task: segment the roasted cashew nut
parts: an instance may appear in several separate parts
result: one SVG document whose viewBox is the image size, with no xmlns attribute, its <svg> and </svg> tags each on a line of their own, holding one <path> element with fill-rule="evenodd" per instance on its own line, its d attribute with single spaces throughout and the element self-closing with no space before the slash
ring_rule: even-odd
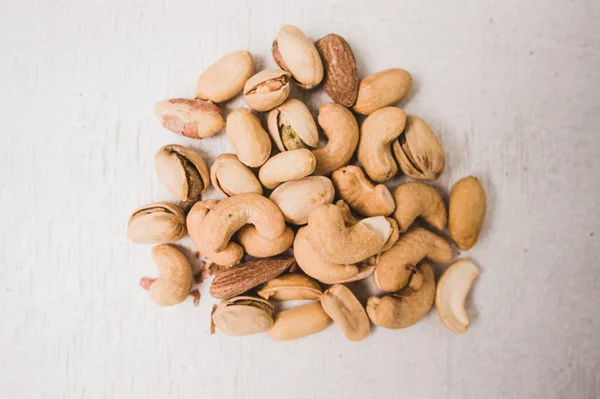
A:
<svg viewBox="0 0 600 399">
<path fill-rule="evenodd" d="M 159 271 L 158 279 L 142 278 L 140 284 L 143 288 L 149 291 L 152 300 L 157 304 L 161 306 L 171 306 L 182 302 L 186 299 L 190 292 L 192 284 L 192 274 L 191 267 L 185 257 L 181 252 L 171 245 L 163 244 L 152 248 L 151 255 Z"/>
<path fill-rule="evenodd" d="M 375 325 L 391 329 L 399 329 L 412 326 L 426 315 L 433 305 L 435 294 L 435 279 L 433 271 L 429 264 L 424 263 L 417 270 L 423 280 L 422 284 L 418 290 L 407 287 L 394 294 L 380 298 L 375 296 L 369 298 L 367 305 L 367 313 L 370 319 Z"/>
<path fill-rule="evenodd" d="M 315 175 L 328 175 L 337 169 L 348 164 L 358 144 L 359 136 L 358 126 L 355 118 L 351 112 L 341 105 L 333 103 L 325 103 L 319 108 L 318 122 L 328 140 L 327 144 L 322 148 L 317 149 L 313 151 L 316 161 Z"/>
<path fill-rule="evenodd" d="M 276 205 L 268 199 L 258 194 L 252 193 L 243 193 L 223 200 L 214 206 L 205 218 L 198 229 L 199 235 L 205 240 L 208 247 L 217 252 L 225 250 L 229 243 L 234 233 L 247 224 L 252 224 L 256 227 L 258 234 L 268 239 L 275 239 L 284 233 L 286 226 L 282 213 Z"/>
<path fill-rule="evenodd" d="M 251 225 L 245 225 L 234 235 L 235 239 L 241 246 L 247 254 L 259 258 L 266 258 L 278 255 L 288 250 L 292 246 L 294 239 L 294 232 L 287 226 L 283 234 L 273 239 L 267 239 L 259 234 L 255 226 Z"/>
<path fill-rule="evenodd" d="M 442 198 L 438 192 L 432 187 L 423 183 L 417 182 L 410 182 L 401 185 L 393 190 L 392 195 L 397 205 L 393 215 L 398 223 L 401 232 L 405 232 L 412 224 L 417 217 L 421 217 L 428 223 L 440 231 L 445 229 L 448 219 L 446 207 Z"/>
<path fill-rule="evenodd" d="M 376 285 L 380 290 L 388 292 L 395 292 L 406 286 L 418 263 L 425 258 L 435 262 L 450 262 L 452 255 L 452 249 L 445 239 L 423 228 L 415 228 L 410 230 L 405 234 L 401 236 L 392 248 L 378 256 L 376 269 L 374 273 L 374 281 Z"/>
<path fill-rule="evenodd" d="M 402 109 L 395 107 L 385 107 L 374 112 L 365 119 L 360 128 L 360 140 L 358 146 L 358 158 L 363 167 L 370 178 L 377 182 L 385 182 L 395 176 L 398 172 L 398 166 L 392 154 L 392 145 L 402 133 L 405 127 L 406 119 L 406 114 Z"/>
<path fill-rule="evenodd" d="M 361 168 L 353 165 L 348 165 L 335 171 L 332 176 L 332 180 L 338 194 L 355 210 L 359 213 L 367 217 L 376 216 L 388 216 L 394 211 L 395 203 L 389 190 L 385 185 L 381 184 L 374 186 L 365 176 Z"/>
<path fill-rule="evenodd" d="M 308 222 L 308 238 L 312 247 L 319 256 L 330 262 L 340 264 L 350 264 L 360 262 L 380 252 L 387 241 L 392 232 L 391 224 L 384 217 L 380 216 L 364 219 L 352 227 L 346 227 L 342 211 L 336 205 L 321 205 L 310 214 Z"/>
<path fill-rule="evenodd" d="M 200 228 L 207 215 L 216 206 L 219 201 L 215 200 L 205 200 L 198 202 L 192 207 L 187 216 L 186 222 L 188 226 L 188 231 L 191 238 L 198 251 L 206 258 L 219 265 L 228 266 L 238 263 L 242 258 L 244 254 L 242 247 L 234 242 L 229 242 L 224 250 L 219 252 L 214 251 L 209 245 L 204 232 Z"/>
<path fill-rule="evenodd" d="M 470 324 L 470 320 L 465 309 L 465 300 L 475 279 L 479 276 L 479 270 L 469 259 L 461 259 L 449 266 L 444 272 L 440 278 L 437 289 L 435 303 L 438 314 L 443 323 L 454 333 L 466 333 Z"/>
</svg>

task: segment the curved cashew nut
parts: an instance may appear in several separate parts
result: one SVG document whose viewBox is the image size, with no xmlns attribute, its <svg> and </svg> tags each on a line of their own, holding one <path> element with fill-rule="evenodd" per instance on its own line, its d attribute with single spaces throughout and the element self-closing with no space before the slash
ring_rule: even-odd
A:
<svg viewBox="0 0 600 399">
<path fill-rule="evenodd" d="M 428 223 L 440 231 L 445 229 L 448 219 L 446 207 L 442 198 L 438 192 L 432 187 L 423 183 L 417 182 L 411 182 L 400 185 L 391 192 L 397 205 L 393 216 L 397 221 L 401 232 L 405 232 L 411 225 L 417 217 L 421 217 Z"/>
<path fill-rule="evenodd" d="M 242 258 L 244 254 L 244 250 L 237 244 L 233 242 L 229 242 L 224 250 L 220 252 L 214 251 L 207 243 L 206 237 L 200 228 L 208 213 L 216 206 L 219 201 L 215 200 L 204 200 L 195 203 L 189 212 L 187 216 L 186 222 L 188 226 L 188 231 L 191 238 L 198 251 L 205 257 L 218 265 L 229 266 L 238 263 Z"/>
<path fill-rule="evenodd" d="M 313 175 L 328 175 L 337 169 L 347 164 L 350 160 L 357 146 L 359 138 L 359 134 L 358 125 L 354 116 L 347 108 L 335 103 L 325 103 L 319 108 L 318 122 L 328 140 L 327 144 L 323 147 L 312 151 L 316 159 L 316 168 Z"/>
<path fill-rule="evenodd" d="M 295 257 L 299 267 L 309 276 L 325 284 L 331 284 L 342 283 L 361 280 L 370 276 L 375 269 L 375 265 L 366 265 L 360 268 L 353 264 L 346 265 L 329 262 L 320 257 L 313 249 L 308 239 L 308 232 L 307 227 L 302 227 L 297 231 L 293 246 Z"/>
<path fill-rule="evenodd" d="M 334 205 L 321 205 L 310 214 L 308 222 L 308 236 L 311 246 L 319 256 L 330 262 L 341 264 L 350 264 L 360 262 L 380 252 L 391 234 L 392 230 L 390 223 L 384 217 L 380 216 L 364 219 L 352 227 L 345 227 L 342 210 Z"/>
<path fill-rule="evenodd" d="M 256 193 L 243 193 L 223 200 L 214 206 L 198 229 L 199 235 L 203 237 L 208 247 L 217 252 L 225 250 L 233 234 L 246 224 L 252 224 L 256 227 L 258 234 L 268 239 L 275 239 L 284 233 L 286 227 L 282 213 L 272 201 Z"/>
<path fill-rule="evenodd" d="M 375 325 L 391 329 L 399 329 L 408 327 L 413 325 L 425 316 L 429 311 L 433 305 L 435 294 L 435 280 L 433 270 L 429 264 L 422 264 L 418 270 L 422 277 L 423 283 L 421 287 L 416 291 L 411 288 L 407 287 L 394 294 L 380 298 L 374 296 L 369 298 L 366 309 L 370 319 Z"/>
<path fill-rule="evenodd" d="M 157 304 L 161 306 L 171 306 L 183 302 L 189 294 L 192 286 L 192 274 L 191 267 L 185 257 L 181 252 L 171 245 L 163 244 L 152 248 L 151 255 L 159 271 L 159 276 L 157 279 L 141 278 L 140 285 L 149 292 L 152 300 Z"/>
<path fill-rule="evenodd" d="M 395 245 L 389 250 L 381 254 L 376 263 L 377 267 L 374 273 L 374 281 L 376 285 L 380 290 L 388 292 L 395 292 L 406 286 L 418 263 L 425 258 L 429 259 L 435 262 L 450 262 L 452 255 L 452 249 L 445 239 L 423 228 L 415 228 L 410 230 L 399 238 Z"/>
<path fill-rule="evenodd" d="M 395 107 L 386 107 L 376 111 L 367 117 L 362 124 L 360 130 L 360 140 L 358 146 L 358 158 L 365 170 L 368 176 L 375 181 L 382 182 L 389 180 L 398 173 L 398 166 L 392 154 L 392 143 L 400 136 L 404 129 L 406 121 L 406 114 L 402 109 Z"/>
<path fill-rule="evenodd" d="M 478 268 L 469 259 L 461 259 L 449 266 L 444 272 L 440 278 L 437 289 L 435 303 L 438 314 L 443 323 L 454 333 L 466 333 L 470 324 L 470 320 L 466 311 L 464 303 L 472 284 L 479 274 Z"/>
<path fill-rule="evenodd" d="M 395 210 L 395 203 L 389 190 L 385 185 L 381 184 L 374 186 L 365 176 L 361 168 L 353 165 L 348 165 L 335 171 L 332 176 L 332 180 L 339 195 L 343 199 L 354 209 L 361 214 L 368 217 L 375 216 L 388 216 Z"/>
<path fill-rule="evenodd" d="M 294 232 L 288 227 L 286 227 L 284 233 L 278 237 L 273 239 L 269 239 L 265 238 L 259 234 L 255 226 L 251 225 L 245 225 L 235 234 L 235 239 L 242 247 L 247 254 L 259 258 L 266 258 L 278 255 L 291 248 L 294 240 Z"/>
</svg>

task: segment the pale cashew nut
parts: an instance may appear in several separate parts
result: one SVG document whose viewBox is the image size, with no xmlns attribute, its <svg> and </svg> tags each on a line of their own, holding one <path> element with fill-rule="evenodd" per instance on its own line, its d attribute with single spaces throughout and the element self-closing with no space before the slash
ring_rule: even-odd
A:
<svg viewBox="0 0 600 399">
<path fill-rule="evenodd" d="M 199 227 L 199 235 L 203 237 L 207 246 L 217 252 L 225 250 L 233 234 L 246 224 L 253 224 L 261 236 L 268 239 L 275 239 L 284 233 L 286 226 L 282 213 L 272 201 L 258 194 L 252 193 L 243 193 L 223 200 L 214 206 Z"/>
<path fill-rule="evenodd" d="M 421 217 L 429 224 L 440 231 L 445 229 L 448 219 L 446 207 L 442 198 L 438 192 L 432 187 L 423 183 L 417 182 L 410 182 L 401 185 L 394 189 L 392 194 L 396 204 L 396 208 L 393 216 L 397 221 L 401 232 L 407 231 L 417 217 Z"/>
<path fill-rule="evenodd" d="M 171 306 L 183 302 L 189 294 L 192 286 L 192 274 L 191 267 L 184 255 L 172 245 L 163 244 L 152 248 L 151 255 L 159 271 L 159 275 L 158 279 L 141 278 L 140 285 L 149 292 L 152 300 L 157 304 L 161 306 Z"/>
<path fill-rule="evenodd" d="M 316 164 L 316 159 L 310 150 L 306 149 L 299 149 L 282 152 L 272 157 L 260 168 L 258 177 L 263 186 L 268 189 L 274 189 L 280 184 L 288 181 L 297 180 L 310 175 L 315 170 Z"/>
<path fill-rule="evenodd" d="M 374 112 L 365 119 L 360 128 L 360 140 L 358 146 L 358 159 L 364 168 L 368 176 L 375 181 L 380 182 L 384 182 L 395 176 L 398 172 L 398 166 L 392 154 L 392 145 L 402 133 L 405 127 L 406 119 L 406 114 L 402 109 L 395 107 L 385 107 Z"/>
<path fill-rule="evenodd" d="M 294 232 L 288 227 L 286 227 L 284 233 L 278 237 L 273 239 L 267 239 L 259 234 L 255 226 L 251 225 L 245 225 L 234 235 L 235 239 L 242 247 L 247 254 L 259 258 L 266 258 L 278 255 L 288 250 L 292 246 L 294 239 Z"/>
<path fill-rule="evenodd" d="M 455 333 L 466 333 L 470 324 L 470 320 L 465 309 L 465 300 L 475 279 L 479 276 L 479 270 L 469 259 L 461 259 L 449 266 L 444 272 L 440 278 L 437 289 L 435 304 L 439 317 L 449 330 Z"/>
<path fill-rule="evenodd" d="M 341 209 L 334 205 L 322 205 L 314 210 L 309 216 L 308 225 L 308 236 L 311 246 L 319 256 L 330 262 L 341 264 L 350 264 L 360 262 L 380 252 L 391 234 L 392 230 L 390 223 L 384 217 L 380 216 L 364 219 L 352 227 L 346 227 Z"/>
<path fill-rule="evenodd" d="M 435 294 L 435 279 L 433 271 L 429 264 L 424 263 L 419 267 L 417 271 L 423 279 L 423 283 L 417 291 L 407 287 L 394 294 L 380 298 L 375 296 L 369 298 L 366 309 L 370 319 L 375 325 L 390 329 L 399 329 L 409 327 L 413 325 L 423 318 L 429 311 L 433 305 Z"/>
<path fill-rule="evenodd" d="M 376 285 L 380 290 L 388 292 L 395 292 L 406 286 L 418 263 L 425 258 L 430 259 L 431 261 L 444 263 L 450 261 L 452 256 L 452 249 L 446 240 L 432 232 L 423 228 L 415 228 L 410 230 L 405 234 L 401 236 L 393 247 L 379 256 L 377 261 L 377 265 L 374 275 L 374 281 Z"/>
<path fill-rule="evenodd" d="M 208 213 L 216 206 L 219 201 L 215 200 L 203 200 L 194 204 L 187 216 L 186 223 L 188 227 L 188 231 L 192 241 L 199 252 L 206 258 L 219 265 L 228 266 L 238 263 L 242 258 L 244 254 L 242 247 L 234 242 L 229 242 L 224 250 L 219 252 L 214 251 L 208 244 L 205 234 L 200 228 Z"/>
<path fill-rule="evenodd" d="M 375 269 L 375 265 L 366 265 L 359 268 L 357 265 L 351 264 L 346 265 L 329 262 L 325 260 L 316 253 L 312 247 L 308 239 L 308 232 L 307 227 L 302 227 L 297 232 L 294 241 L 293 250 L 294 248 L 294 255 L 299 267 L 309 276 L 325 284 L 343 283 L 361 280 L 370 276 Z"/>
<path fill-rule="evenodd" d="M 328 175 L 337 169 L 348 164 L 358 144 L 359 136 L 358 125 L 354 116 L 350 111 L 341 105 L 334 103 L 325 103 L 319 108 L 318 122 L 328 140 L 327 144 L 323 147 L 312 151 L 315 156 L 317 165 L 314 174 L 317 175 Z"/>
<path fill-rule="evenodd" d="M 361 168 L 353 165 L 348 165 L 335 171 L 332 176 L 332 180 L 338 194 L 355 210 L 361 214 L 368 217 L 375 216 L 388 216 L 395 210 L 395 203 L 389 190 L 385 185 L 381 184 L 374 186 L 365 176 Z"/>
</svg>

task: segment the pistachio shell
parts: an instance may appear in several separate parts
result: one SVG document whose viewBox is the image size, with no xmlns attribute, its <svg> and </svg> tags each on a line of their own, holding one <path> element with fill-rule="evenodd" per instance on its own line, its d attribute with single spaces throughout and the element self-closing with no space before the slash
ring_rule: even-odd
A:
<svg viewBox="0 0 600 399">
<path fill-rule="evenodd" d="M 282 311 L 277 314 L 274 321 L 273 327 L 269 330 L 267 334 L 271 339 L 279 341 L 298 339 L 321 331 L 330 325 L 332 321 L 322 307 L 320 302 L 314 302 L 309 304 Z"/>
<path fill-rule="evenodd" d="M 409 72 L 399 68 L 392 68 L 368 76 L 362 79 L 359 85 L 357 100 L 353 108 L 355 112 L 365 115 L 368 115 L 379 109 L 396 103 L 402 100 L 412 90 L 412 77 Z"/>
<path fill-rule="evenodd" d="M 268 69 L 260 72 L 251 77 L 244 85 L 244 98 L 249 107 L 257 111 L 262 112 L 267 111 L 283 103 L 288 97 L 290 90 L 289 80 L 291 75 L 289 73 L 279 69 Z"/>
<path fill-rule="evenodd" d="M 317 127 L 314 118 L 305 104 L 299 100 L 295 99 L 288 99 L 286 102 L 270 111 L 268 117 L 268 129 L 270 134 L 279 150 L 283 151 L 309 147 L 316 148 L 319 142 L 319 137 Z"/>
<path fill-rule="evenodd" d="M 227 118 L 226 135 L 236 151 L 237 158 L 245 165 L 251 167 L 259 167 L 269 158 L 271 151 L 271 142 L 268 135 L 262 127 L 260 121 L 251 111 L 245 108 L 238 108 L 230 113 Z"/>
<path fill-rule="evenodd" d="M 260 298 L 245 296 L 242 296 L 222 301 L 212 315 L 212 319 L 216 327 L 225 334 L 232 336 L 242 336 L 260 333 L 268 331 L 273 326 L 273 319 L 274 307 L 267 301 Z"/>
<path fill-rule="evenodd" d="M 308 223 L 308 217 L 312 211 L 321 205 L 326 204 L 331 204 L 334 198 L 335 190 L 332 183 L 328 178 L 321 176 L 310 176 L 301 179 L 287 182 L 280 185 L 272 192 L 269 198 L 272 201 L 278 206 L 287 222 L 300 225 Z"/>
<path fill-rule="evenodd" d="M 431 128 L 421 118 L 411 115 L 407 115 L 406 120 L 406 125 L 404 131 L 397 140 L 393 144 L 393 150 L 397 161 L 400 167 L 405 174 L 414 179 L 421 180 L 435 180 L 440 176 L 444 169 L 445 165 L 445 156 L 444 151 L 437 137 Z"/>
<path fill-rule="evenodd" d="M 168 243 L 176 241 L 184 236 L 186 232 L 185 217 L 181 208 L 174 204 L 166 202 L 161 202 L 143 206 L 134 211 L 129 220 L 127 234 L 130 240 L 136 243 L 143 244 L 159 244 Z"/>
<path fill-rule="evenodd" d="M 290 71 L 292 75 L 297 82 L 299 87 L 305 89 L 310 89 L 318 85 L 323 78 L 323 65 L 319 54 L 316 48 L 310 39 L 299 29 L 295 26 L 291 25 L 285 25 L 279 31 L 273 45 L 273 55 L 275 60 L 281 68 Z"/>
<path fill-rule="evenodd" d="M 284 274 L 268 282 L 257 294 L 264 299 L 272 299 L 281 301 L 292 300 L 314 300 L 319 299 L 322 293 L 320 285 L 313 279 L 303 274 L 295 273 Z"/>
<path fill-rule="evenodd" d="M 199 200 L 201 193 L 205 191 L 210 185 L 210 179 L 208 169 L 204 160 L 199 154 L 192 150 L 179 145 L 167 145 L 160 148 L 155 155 L 154 166 L 159 179 L 170 193 L 174 195 L 181 201 L 195 202 Z"/>
<path fill-rule="evenodd" d="M 300 179 L 309 175 L 315 170 L 316 164 L 316 159 L 310 150 L 306 149 L 299 149 L 282 152 L 270 158 L 261 168 L 258 175 L 260 181 L 265 188 L 270 189 L 274 189 L 280 184 L 289 181 Z"/>
<path fill-rule="evenodd" d="M 369 319 L 362 305 L 350 290 L 346 287 L 337 283 L 324 292 L 320 299 L 322 306 L 325 311 L 340 327 L 347 338 L 352 341 L 360 341 L 366 338 L 370 332 L 370 326 Z"/>
<path fill-rule="evenodd" d="M 262 186 L 254 174 L 249 168 L 239 161 L 236 155 L 224 153 L 218 156 L 210 170 L 211 179 L 214 186 L 220 193 L 227 197 L 243 193 L 254 192 L 252 193 L 263 194 Z"/>
<path fill-rule="evenodd" d="M 242 91 L 245 83 L 253 74 L 254 66 L 252 54 L 247 51 L 243 50 L 233 52 L 224 56 L 205 70 L 199 78 L 197 83 L 196 98 L 204 100 L 209 100 L 216 103 L 220 103 L 229 100 Z"/>
</svg>

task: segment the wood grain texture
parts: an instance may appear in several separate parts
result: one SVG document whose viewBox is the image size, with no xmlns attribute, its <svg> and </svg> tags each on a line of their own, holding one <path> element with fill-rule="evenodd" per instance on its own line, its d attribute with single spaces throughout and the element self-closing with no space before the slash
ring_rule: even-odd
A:
<svg viewBox="0 0 600 399">
<path fill-rule="evenodd" d="M 596 1 L 391 1 L 196 1 L 86 0 L 0 2 L 0 119 L 4 123 L 0 137 L 0 397 L 5 398 L 306 398 L 310 397 L 389 398 L 401 395 L 417 398 L 600 398 L 600 279 L 598 271 L 600 252 L 600 103 L 597 96 L 600 83 L 600 3 Z M 406 331 L 378 330 L 359 344 L 346 341 L 336 325 L 302 340 L 276 344 L 263 335 L 237 339 L 208 333 L 211 300 L 203 283 L 201 305 L 195 309 L 190 301 L 169 309 L 156 307 L 138 285 L 139 277 L 156 275 L 148 246 L 130 244 L 125 237 L 128 214 L 141 204 L 172 199 L 159 183 L 152 166 L 155 150 L 168 142 L 194 146 L 211 165 L 218 153 L 232 150 L 223 133 L 199 142 L 176 136 L 161 127 L 152 112 L 155 102 L 168 97 L 193 97 L 200 72 L 228 52 L 244 48 L 255 54 L 258 69 L 274 66 L 269 47 L 281 24 L 297 24 L 314 40 L 334 31 L 344 37 L 354 50 L 360 77 L 386 68 L 402 67 L 414 74 L 415 88 L 401 106 L 426 120 L 438 134 L 447 152 L 447 168 L 436 185 L 446 197 L 454 181 L 469 173 L 480 178 L 488 194 L 488 214 L 478 245 L 468 253 L 482 269 L 467 304 L 473 323 L 466 337 L 449 334 L 434 312 Z M 291 96 L 308 101 L 313 113 L 326 97 L 297 90 Z M 197 266 L 188 237 L 179 244 Z M 244 104 L 239 97 L 227 105 L 225 113 Z M 212 187 L 208 197 L 219 197 Z"/>
</svg>

